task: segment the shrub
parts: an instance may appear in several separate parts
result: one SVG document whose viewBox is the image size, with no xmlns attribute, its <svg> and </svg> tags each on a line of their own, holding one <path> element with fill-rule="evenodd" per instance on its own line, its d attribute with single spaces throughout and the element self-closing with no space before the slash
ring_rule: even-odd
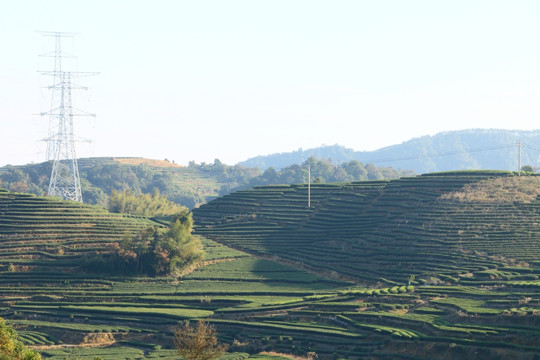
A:
<svg viewBox="0 0 540 360">
<path fill-rule="evenodd" d="M 0 360 L 41 360 L 41 356 L 37 352 L 27 349 L 24 345 L 20 340 L 18 335 L 15 330 L 9 326 L 5 323 L 4 319 L 0 318 Z"/>
<path fill-rule="evenodd" d="M 207 323 L 203 320 L 199 320 L 196 326 L 192 326 L 187 322 L 181 327 L 177 328 L 174 335 L 175 337 L 175 346 L 179 354 L 188 360 L 209 360 L 220 357 L 222 355 L 227 351 L 229 345 L 219 344 L 217 337 L 215 327 Z"/>
</svg>

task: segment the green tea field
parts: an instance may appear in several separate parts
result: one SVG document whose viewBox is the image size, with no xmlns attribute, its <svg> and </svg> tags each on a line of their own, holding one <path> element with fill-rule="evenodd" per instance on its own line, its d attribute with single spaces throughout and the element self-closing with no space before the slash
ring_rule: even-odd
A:
<svg viewBox="0 0 540 360">
<path fill-rule="evenodd" d="M 519 177 L 509 172 L 469 172 L 431 174 L 397 180 L 334 184 L 316 184 L 311 187 L 311 207 L 307 207 L 307 185 L 261 187 L 224 196 L 194 211 L 198 233 L 227 245 L 267 258 L 272 258 L 319 275 L 368 287 L 341 291 L 343 297 L 319 302 L 315 311 L 305 309 L 287 313 L 298 315 L 308 314 L 319 318 L 324 315 L 364 336 L 364 340 L 355 342 L 359 351 L 367 340 L 377 338 L 384 343 L 350 356 L 371 357 L 401 354 L 406 358 L 429 358 L 434 350 L 443 358 L 535 358 L 540 352 L 537 328 L 540 323 L 540 178 L 535 176 Z"/>
<path fill-rule="evenodd" d="M 311 207 L 307 207 L 307 187 L 303 185 L 260 187 L 219 198 L 193 211 L 197 234 L 205 236 L 206 259 L 196 270 L 182 277 L 129 277 L 87 273 L 78 267 L 87 254 L 106 252 L 108 245 L 155 222 L 149 219 L 109 213 L 98 207 L 0 191 L 0 316 L 15 327 L 26 343 L 39 350 L 44 358 L 57 359 L 153 359 L 180 359 L 173 349 L 172 333 L 178 324 L 189 319 L 206 319 L 216 327 L 220 340 L 231 346 L 222 359 L 259 359 L 289 355 L 326 359 L 540 359 L 540 203 L 537 177 L 518 177 L 506 172 L 458 172 L 392 180 L 311 186 Z"/>
</svg>

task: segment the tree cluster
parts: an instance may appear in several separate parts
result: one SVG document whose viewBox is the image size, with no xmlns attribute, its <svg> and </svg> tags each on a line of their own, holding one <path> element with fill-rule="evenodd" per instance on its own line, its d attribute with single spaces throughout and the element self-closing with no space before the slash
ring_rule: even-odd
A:
<svg viewBox="0 0 540 360">
<path fill-rule="evenodd" d="M 117 213 L 126 213 L 148 217 L 173 215 L 188 209 L 168 200 L 166 196 L 161 195 L 158 189 L 154 188 L 152 194 L 146 194 L 142 193 L 136 194 L 132 189 L 125 189 L 121 191 L 112 190 L 111 194 L 108 200 L 108 210 Z"/>
<path fill-rule="evenodd" d="M 29 349 L 24 346 L 15 330 L 9 326 L 5 323 L 4 319 L 0 318 L 0 360 L 42 360 L 41 356 L 36 352 Z"/>
<path fill-rule="evenodd" d="M 37 168 L 36 166 L 26 167 L 17 167 L 9 165 L 3 168 L 4 171 L 0 172 L 0 187 L 4 188 L 13 192 L 26 193 L 32 193 L 41 196 L 45 195 L 45 189 L 48 189 L 49 181 L 50 172 L 47 176 L 41 167 Z"/>
<path fill-rule="evenodd" d="M 111 244 L 109 248 L 110 252 L 108 255 L 101 255 L 90 259 L 84 264 L 88 270 L 112 273 L 160 275 L 175 274 L 196 264 L 203 259 L 205 254 L 200 237 L 191 234 L 193 225 L 192 214 L 187 209 L 174 216 L 168 229 L 151 226 L 133 236 L 129 235 L 124 238 L 122 242 Z"/>
<path fill-rule="evenodd" d="M 154 168 L 145 164 L 133 165 L 119 163 L 107 158 L 79 159 L 83 200 L 87 203 L 109 207 L 114 211 L 145 213 L 146 204 L 156 204 L 155 199 L 150 195 L 138 197 L 134 194 L 153 194 L 156 189 L 170 201 L 192 208 L 233 191 L 245 189 L 258 185 L 307 183 L 307 165 L 311 166 L 313 181 L 326 182 L 341 182 L 396 178 L 413 173 L 386 167 L 380 167 L 355 161 L 335 164 L 330 160 L 320 160 L 312 157 L 300 165 L 292 165 L 279 170 L 270 167 L 263 173 L 259 168 L 247 168 L 240 165 L 228 166 L 216 158 L 212 164 L 190 162 L 188 167 L 172 168 Z M 45 163 L 22 166 L 7 166 L 0 169 L 0 186 L 12 191 L 32 193 L 38 195 L 46 195 L 52 165 L 50 161 Z"/>
<path fill-rule="evenodd" d="M 300 165 L 291 165 L 277 172 L 273 167 L 269 168 L 260 176 L 253 178 L 250 182 L 251 186 L 261 185 L 280 184 L 308 183 L 308 166 L 311 172 L 312 182 L 326 183 L 389 179 L 412 175 L 413 173 L 409 171 L 396 170 L 390 167 L 377 167 L 372 164 L 365 165 L 360 162 L 355 160 L 336 165 L 330 160 L 319 160 L 314 157 L 311 157 Z"/>
</svg>

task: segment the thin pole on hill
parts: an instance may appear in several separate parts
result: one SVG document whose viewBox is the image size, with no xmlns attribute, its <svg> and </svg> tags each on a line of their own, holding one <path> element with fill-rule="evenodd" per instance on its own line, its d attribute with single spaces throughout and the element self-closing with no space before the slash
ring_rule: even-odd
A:
<svg viewBox="0 0 540 360">
<path fill-rule="evenodd" d="M 522 144 L 520 141 L 518 144 L 518 176 L 522 175 L 521 174 L 521 164 Z"/>
<path fill-rule="evenodd" d="M 308 166 L 308 207 L 311 207 L 311 199 L 310 201 L 311 194 L 310 187 L 311 183 L 310 166 L 309 164 Z"/>
</svg>

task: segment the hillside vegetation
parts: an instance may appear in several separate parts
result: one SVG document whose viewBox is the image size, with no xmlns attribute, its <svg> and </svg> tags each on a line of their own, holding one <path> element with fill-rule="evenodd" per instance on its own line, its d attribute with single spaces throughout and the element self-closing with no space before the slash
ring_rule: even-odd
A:
<svg viewBox="0 0 540 360">
<path fill-rule="evenodd" d="M 84 202 L 91 204 L 98 204 L 106 208 L 111 191 L 115 190 L 120 192 L 129 189 L 137 195 L 141 193 L 152 194 L 156 189 L 170 200 L 178 204 L 192 208 L 242 185 L 252 178 L 260 174 L 260 169 L 249 169 L 238 166 L 226 166 L 217 160 L 212 164 L 192 164 L 188 167 L 181 167 L 169 162 L 137 158 L 89 158 L 79 160 L 79 169 L 81 180 L 82 193 Z M 4 188 L 18 192 L 31 193 L 41 196 L 45 195 L 48 188 L 52 162 L 19 166 L 8 166 L 0 168 L 0 188 Z"/>
<path fill-rule="evenodd" d="M 182 167 L 168 161 L 153 160 L 138 158 L 91 158 L 78 160 L 83 199 L 86 203 L 107 206 L 109 197 L 113 191 L 122 192 L 127 190 L 132 191 L 134 196 L 141 194 L 153 194 L 156 190 L 171 201 L 189 208 L 193 208 L 232 191 L 249 188 L 256 185 L 302 183 L 307 182 L 308 166 L 311 166 L 313 181 L 324 182 L 347 181 L 375 179 L 396 178 L 410 173 L 386 167 L 380 168 L 369 164 L 365 165 L 356 161 L 335 165 L 326 160 L 308 159 L 301 165 L 294 165 L 280 171 L 269 169 L 263 173 L 257 168 L 247 168 L 239 165 L 231 166 L 224 164 L 217 159 L 211 164 L 190 162 L 189 166 Z M 8 166 L 0 168 L 0 188 L 4 188 L 17 192 L 31 193 L 41 196 L 46 194 L 48 188 L 52 162 L 18 166 Z"/>
<path fill-rule="evenodd" d="M 123 242 L 126 234 L 137 234 L 159 224 L 145 218 L 110 213 L 98 207 L 0 190 L 0 316 L 17 329 L 25 343 L 39 350 L 45 358 L 58 359 L 82 357 L 92 359 L 98 355 L 106 359 L 130 359 L 149 358 L 180 359 L 173 349 L 173 331 L 180 321 L 209 317 L 218 328 L 221 339 L 232 345 L 230 354 L 225 355 L 222 359 L 246 359 L 263 348 L 259 340 L 270 334 L 282 334 L 288 338 L 272 348 L 292 353 L 294 342 L 288 340 L 289 334 L 302 334 L 302 326 L 285 327 L 261 320 L 253 321 L 252 314 L 259 311 L 263 313 L 310 303 L 309 296 L 319 292 L 331 292 L 350 284 L 325 279 L 267 260 L 256 259 L 246 254 L 204 239 L 205 261 L 194 272 L 183 277 L 123 277 L 105 273 L 95 274 L 82 271 L 80 267 L 86 257 L 109 251 L 107 244 Z M 328 330 L 314 328 L 314 337 L 322 341 L 327 348 L 334 340 L 324 341 Z M 174 222 L 166 236 L 177 230 Z M 179 221 L 178 226 L 191 226 Z"/>
<path fill-rule="evenodd" d="M 117 191 L 113 189 L 108 200 L 108 210 L 117 213 L 124 213 L 149 217 L 154 217 L 159 216 L 164 217 L 173 215 L 187 209 L 167 199 L 167 197 L 160 194 L 157 188 L 150 194 L 141 193 L 137 194 L 130 189 L 124 189 L 124 191 Z"/>
<path fill-rule="evenodd" d="M 540 214 L 540 202 L 537 198 L 538 177 L 516 176 L 508 172 L 459 172 L 433 174 L 398 180 L 316 185 L 311 188 L 311 208 L 307 207 L 307 185 L 262 187 L 227 195 L 194 211 L 199 233 L 234 247 L 266 256 L 276 256 L 305 268 L 335 274 L 367 283 L 403 284 L 412 274 L 426 283 L 451 279 L 455 282 L 466 273 L 498 268 L 505 265 L 538 261 L 539 257 L 540 224 L 537 219 Z M 464 197 L 470 200 L 464 204 Z"/>
<path fill-rule="evenodd" d="M 27 349 L 24 345 L 20 340 L 18 334 L 10 326 L 6 325 L 4 319 L 0 318 L 0 359 L 5 360 L 41 360 L 41 356 L 34 351 Z"/>
<path fill-rule="evenodd" d="M 312 185 L 312 208 L 307 208 L 307 187 L 303 185 L 266 186 L 227 195 L 195 210 L 196 233 L 213 239 L 202 239 L 207 256 L 194 271 L 181 277 L 126 277 L 81 272 L 76 266 L 78 260 L 116 238 L 121 242 L 121 227 L 134 234 L 156 223 L 144 218 L 124 216 L 86 205 L 4 192 L 0 198 L 0 218 L 8 220 L 0 225 L 0 249 L 3 254 L 0 281 L 0 316 L 15 327 L 26 343 L 40 350 L 44 358 L 57 360 L 76 356 L 92 359 L 97 355 L 109 360 L 152 358 L 179 359 L 172 346 L 175 327 L 182 321 L 204 319 L 216 327 L 220 341 L 231 346 L 222 359 L 262 359 L 261 350 L 327 359 L 537 359 L 540 355 L 540 285 L 538 201 L 531 196 L 509 201 L 517 193 L 507 193 L 508 184 L 529 189 L 532 177 L 517 178 L 512 172 L 458 172 L 427 175 L 396 180 Z M 463 197 L 461 193 L 488 192 L 501 187 L 500 201 L 479 201 L 482 197 Z"/>
<path fill-rule="evenodd" d="M 522 164 L 527 164 L 535 167 L 539 167 L 538 158 L 540 151 L 537 146 L 540 142 L 540 130 L 533 130 L 529 131 L 519 130 L 489 129 L 468 129 L 470 130 L 449 131 L 411 139 L 402 143 L 389 146 L 372 151 L 357 151 L 343 146 L 335 145 L 275 154 L 258 156 L 238 163 L 243 166 L 265 169 L 271 167 L 279 169 L 295 164 L 301 163 L 312 156 L 323 159 L 331 158 L 335 162 L 347 162 L 355 160 L 365 163 L 372 163 L 378 166 L 391 166 L 395 168 L 408 169 L 420 174 L 430 172 L 475 169 L 482 169 L 517 170 L 518 149 L 517 143 L 522 141 Z"/>
</svg>

